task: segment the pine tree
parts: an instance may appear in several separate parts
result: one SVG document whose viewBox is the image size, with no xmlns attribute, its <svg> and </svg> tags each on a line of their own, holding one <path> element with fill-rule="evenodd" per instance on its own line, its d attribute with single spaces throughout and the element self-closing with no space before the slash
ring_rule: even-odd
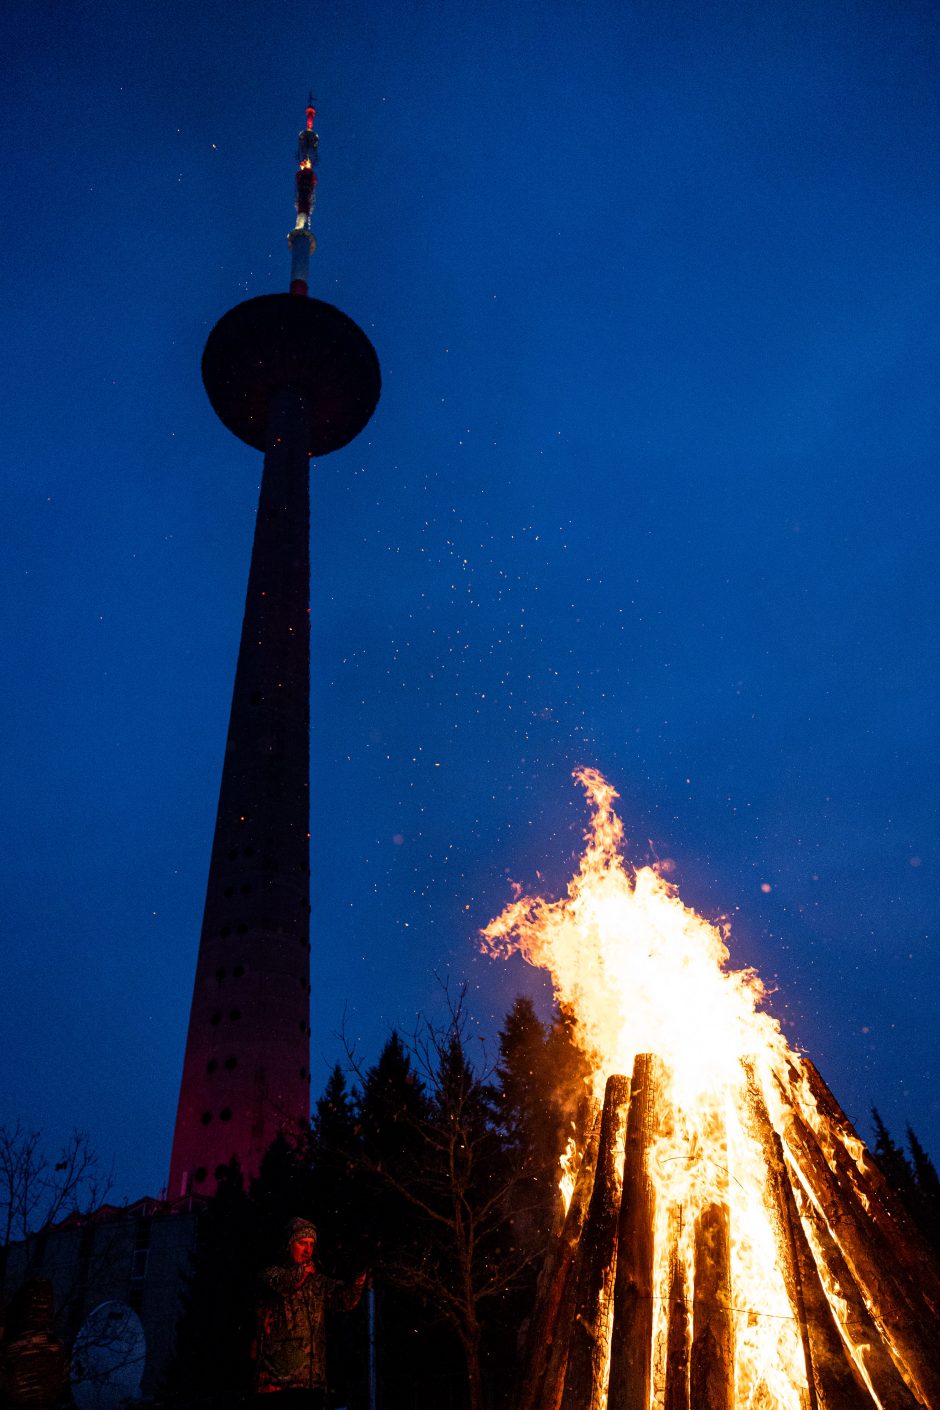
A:
<svg viewBox="0 0 940 1410">
<path fill-rule="evenodd" d="M 412 1053 L 407 1050 L 398 1033 L 393 1030 L 375 1065 L 365 1073 L 358 1109 L 362 1156 L 362 1227 L 370 1247 L 373 1266 L 383 1270 L 413 1256 L 416 1235 L 409 1192 L 420 1178 L 425 1156 L 425 1132 L 431 1108 L 424 1085 L 415 1068 Z"/>
<path fill-rule="evenodd" d="M 384 1159 L 407 1166 L 414 1156 L 416 1131 L 427 1114 L 428 1108 L 424 1085 L 415 1069 L 412 1053 L 407 1050 L 397 1031 L 393 1030 L 376 1063 L 366 1074 L 359 1103 L 359 1115 L 364 1148 L 378 1159 Z"/>
<path fill-rule="evenodd" d="M 877 1109 L 872 1107 L 872 1118 L 876 1136 L 874 1156 L 885 1178 L 909 1213 L 916 1218 L 915 1211 L 918 1202 L 916 1180 L 914 1171 L 902 1148 L 896 1144 Z"/>
<path fill-rule="evenodd" d="M 502 1342 L 492 1353 L 510 1377 L 517 1362 L 535 1297 L 538 1274 L 554 1228 L 564 1216 L 559 1184 L 560 1160 L 570 1138 L 583 1145 L 588 1112 L 588 1065 L 574 1037 L 574 1023 L 559 1009 L 547 1025 L 539 1019 L 531 998 L 517 997 L 502 1026 L 493 1097 L 493 1115 L 508 1158 L 514 1162 L 517 1176 L 513 1189 L 511 1215 L 513 1237 L 518 1247 L 525 1250 L 530 1258 L 515 1287 L 504 1294 L 496 1329 L 502 1329 Z"/>
<path fill-rule="evenodd" d="M 338 1150 L 356 1138 L 356 1104 L 352 1093 L 350 1093 L 343 1068 L 337 1063 L 332 1069 L 323 1093 L 315 1105 L 312 1127 L 313 1144 L 327 1149 Z"/>
<path fill-rule="evenodd" d="M 908 1145 L 911 1155 L 915 1177 L 918 1189 L 924 1197 L 940 1206 L 940 1177 L 931 1159 L 917 1137 L 913 1129 L 908 1125 L 907 1130 Z"/>
<path fill-rule="evenodd" d="M 317 1262 L 326 1274 L 348 1283 L 369 1264 L 369 1250 L 360 1215 L 365 1202 L 358 1157 L 361 1142 L 355 1096 L 350 1092 L 343 1069 L 337 1063 L 332 1070 L 323 1093 L 316 1102 L 306 1154 L 309 1177 L 310 1215 L 318 1231 Z M 368 1405 L 367 1309 L 363 1302 L 353 1313 L 327 1311 L 327 1369 L 333 1401 L 355 1408 Z"/>
<path fill-rule="evenodd" d="M 586 1139 L 592 1105 L 591 1091 L 593 1074 L 593 1066 L 580 1042 L 574 1012 L 560 1004 L 554 1014 L 548 1036 L 546 1051 L 546 1065 L 551 1078 L 558 1134 L 564 1148 L 570 1136 L 574 1136 L 579 1146 Z"/>
<path fill-rule="evenodd" d="M 572 1021 L 559 1010 L 548 1027 L 540 1022 L 530 998 L 517 997 L 500 1033 L 500 1051 L 496 1074 L 495 1101 L 496 1120 L 509 1150 L 520 1164 L 520 1204 L 516 1214 L 521 1233 L 544 1244 L 554 1220 L 560 1217 L 559 1162 L 570 1137 L 583 1140 L 586 1111 L 588 1064 L 574 1040 Z"/>
<path fill-rule="evenodd" d="M 367 1242 L 362 1229 L 360 1214 L 363 1201 L 358 1161 L 361 1134 L 354 1096 L 349 1090 L 343 1069 L 337 1064 L 332 1070 L 323 1093 L 316 1103 L 309 1147 L 312 1209 L 319 1234 L 319 1255 L 328 1261 L 334 1274 L 346 1278 L 354 1276 L 367 1262 Z"/>
<path fill-rule="evenodd" d="M 411 1188 L 420 1172 L 423 1153 L 422 1133 L 430 1111 L 426 1094 L 409 1052 L 396 1031 L 392 1032 L 376 1063 L 364 1073 L 357 1104 L 359 1166 L 354 1182 L 359 1202 L 358 1223 L 366 1245 L 366 1262 L 373 1275 L 377 1315 L 378 1373 L 382 1405 L 388 1410 L 410 1410 L 416 1402 L 416 1386 L 446 1370 L 447 1359 L 421 1297 L 401 1284 L 395 1270 L 420 1257 L 421 1236 L 411 1203 L 399 1191 Z"/>
<path fill-rule="evenodd" d="M 499 1038 L 499 1055 L 496 1072 L 497 1118 L 510 1144 L 521 1153 L 528 1148 L 549 1108 L 549 1093 L 544 1072 L 547 1032 L 537 1015 L 533 1001 L 528 996 L 518 996 L 506 1017 Z"/>
<path fill-rule="evenodd" d="M 872 1113 L 876 1136 L 874 1155 L 885 1178 L 912 1221 L 917 1227 L 934 1257 L 940 1260 L 940 1177 L 931 1159 L 911 1127 L 907 1127 L 907 1140 L 910 1156 L 895 1142 L 876 1109 Z"/>
<path fill-rule="evenodd" d="M 293 1217 L 313 1218 L 313 1182 L 311 1176 L 309 1154 L 309 1133 L 302 1130 L 295 1136 L 280 1132 L 263 1156 L 258 1175 L 251 1181 L 250 1198 L 256 1219 L 257 1235 L 256 1254 L 258 1268 L 281 1257 L 285 1247 L 285 1227 Z"/>
<path fill-rule="evenodd" d="M 917 1197 L 917 1221 L 927 1243 L 935 1257 L 940 1259 L 940 1178 L 935 1166 L 912 1128 L 907 1126 L 907 1139 L 915 1178 Z"/>
<path fill-rule="evenodd" d="M 488 1117 L 491 1094 L 473 1070 L 464 1048 L 462 1026 L 458 1013 L 448 1032 L 431 1037 L 431 1114 L 424 1133 L 427 1152 L 424 1177 L 418 1189 L 419 1213 L 426 1218 L 426 1251 L 422 1266 L 405 1272 L 451 1326 L 460 1341 L 466 1365 L 470 1410 L 477 1410 L 484 1404 L 484 1351 L 485 1301 L 505 1293 L 511 1276 L 505 1276 L 505 1255 L 512 1256 L 506 1176 L 512 1170 Z"/>
</svg>

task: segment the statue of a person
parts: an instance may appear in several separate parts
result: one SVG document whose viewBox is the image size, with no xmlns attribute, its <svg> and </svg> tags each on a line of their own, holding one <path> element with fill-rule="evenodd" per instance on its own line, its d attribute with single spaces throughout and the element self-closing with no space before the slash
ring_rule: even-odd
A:
<svg viewBox="0 0 940 1410">
<path fill-rule="evenodd" d="M 282 1262 L 266 1269 L 262 1276 L 262 1288 L 258 1311 L 258 1330 L 254 1351 L 256 1363 L 256 1389 L 260 1394 L 285 1391 L 310 1393 L 303 1398 L 312 1410 L 320 1410 L 326 1393 L 326 1313 L 328 1308 L 351 1310 L 358 1304 L 365 1281 L 364 1272 L 351 1285 L 329 1278 L 318 1270 L 314 1258 L 318 1231 L 307 1219 L 292 1219 L 285 1230 L 285 1254 Z"/>
</svg>

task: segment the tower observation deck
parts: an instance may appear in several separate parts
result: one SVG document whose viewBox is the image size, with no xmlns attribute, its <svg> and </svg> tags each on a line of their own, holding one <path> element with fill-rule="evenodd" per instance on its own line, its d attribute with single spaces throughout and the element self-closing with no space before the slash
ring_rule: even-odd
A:
<svg viewBox="0 0 940 1410">
<path fill-rule="evenodd" d="M 262 1156 L 279 1131 L 307 1123 L 310 1111 L 310 1008 L 309 727 L 310 645 L 309 460 L 346 446 L 366 426 L 378 401 L 381 383 L 378 359 L 366 334 L 342 311 L 308 295 L 308 262 L 315 245 L 310 225 L 316 187 L 317 140 L 312 100 L 299 139 L 290 292 L 251 298 L 227 312 L 209 334 L 201 370 L 209 401 L 225 427 L 265 455 L 171 1159 L 168 1193 L 214 1192 L 218 1169 L 236 1156 L 246 1176 L 256 1173 Z"/>
</svg>

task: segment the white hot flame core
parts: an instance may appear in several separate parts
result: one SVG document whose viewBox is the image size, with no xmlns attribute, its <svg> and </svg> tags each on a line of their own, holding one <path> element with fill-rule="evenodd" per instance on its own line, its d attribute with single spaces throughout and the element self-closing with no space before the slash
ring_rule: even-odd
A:
<svg viewBox="0 0 940 1410">
<path fill-rule="evenodd" d="M 731 1303 L 734 1325 L 735 1410 L 799 1410 L 807 1391 L 800 1333 L 786 1290 L 768 1192 L 766 1158 L 749 1117 L 746 1063 L 777 1126 L 782 1092 L 804 1087 L 799 1057 L 788 1047 L 777 1021 L 761 1008 L 766 992 L 756 972 L 728 968 L 727 926 L 714 926 L 682 903 L 676 889 L 655 867 L 629 868 L 622 856 L 623 828 L 613 808 L 617 794 L 596 769 L 581 769 L 574 775 L 585 790 L 593 813 L 580 866 L 561 900 L 519 896 L 483 931 L 484 947 L 495 956 L 516 953 L 550 973 L 557 998 L 575 1015 L 577 1036 L 593 1066 L 594 1096 L 600 1101 L 609 1075 L 631 1073 L 637 1053 L 656 1053 L 670 1074 L 668 1129 L 661 1132 L 649 1151 L 649 1172 L 656 1194 L 651 1408 L 663 1404 L 671 1246 L 685 1266 L 687 1289 L 694 1287 L 694 1222 L 706 1206 L 718 1202 L 730 1208 Z M 571 1189 L 572 1152 L 569 1146 L 563 1166 L 566 1192 Z M 802 1090 L 801 1108 L 818 1121 L 808 1090 Z"/>
<path fill-rule="evenodd" d="M 607 1076 L 617 1072 L 630 1073 L 637 1052 L 655 1052 L 672 1072 L 675 1100 L 683 1109 L 740 1085 L 742 1059 L 763 1056 L 783 1073 L 793 1056 L 775 1019 L 759 1009 L 766 990 L 753 970 L 727 970 L 729 955 L 724 932 L 681 903 L 676 888 L 651 866 L 629 871 L 622 856 L 623 828 L 612 807 L 617 794 L 595 769 L 580 769 L 575 776 L 585 789 L 594 811 L 579 871 L 569 884 L 567 897 L 555 902 L 524 896 L 512 903 L 483 932 L 489 950 L 496 955 L 517 951 L 529 962 L 550 971 L 558 998 L 577 1015 L 580 1042 L 596 1059 L 596 1096 L 601 1100 Z"/>
</svg>

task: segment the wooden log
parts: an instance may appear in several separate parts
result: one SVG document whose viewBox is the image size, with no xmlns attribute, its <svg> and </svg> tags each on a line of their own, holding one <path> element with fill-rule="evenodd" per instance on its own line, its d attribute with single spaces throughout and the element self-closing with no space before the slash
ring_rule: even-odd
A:
<svg viewBox="0 0 940 1410">
<path fill-rule="evenodd" d="M 561 1405 L 563 1410 L 599 1410 L 604 1398 L 609 1357 L 610 1317 L 616 1262 L 618 1221 L 622 1176 L 624 1136 L 630 1097 L 630 1081 L 624 1076 L 610 1076 L 606 1087 L 596 1171 L 592 1196 L 582 1233 L 575 1303 Z"/>
<path fill-rule="evenodd" d="M 940 1318 L 940 1269 L 921 1236 L 816 1067 L 807 1057 L 802 1060 L 810 1090 L 823 1117 L 833 1132 L 833 1151 L 838 1179 L 850 1186 L 891 1247 L 899 1263 L 908 1276 L 907 1295 L 921 1301 L 925 1317 Z M 851 1143 L 861 1148 L 860 1161 L 855 1159 L 850 1148 Z"/>
<path fill-rule="evenodd" d="M 812 1410 L 870 1410 L 872 1400 L 850 1357 L 833 1316 L 799 1216 L 780 1137 L 774 1129 L 752 1067 L 745 1063 L 748 1079 L 749 1112 L 755 1136 L 761 1144 L 767 1175 L 767 1194 L 784 1281 L 803 1346 L 808 1387 L 803 1399 Z"/>
<path fill-rule="evenodd" d="M 540 1275 L 535 1307 L 526 1340 L 523 1374 L 517 1399 L 517 1410 L 558 1410 L 562 1394 L 571 1324 L 573 1320 L 576 1273 L 581 1235 L 593 1189 L 600 1138 L 601 1113 L 598 1109 L 576 1177 L 571 1200 L 560 1235 L 553 1245 Z"/>
<path fill-rule="evenodd" d="M 705 1208 L 696 1221 L 693 1309 L 693 1331 L 690 1364 L 690 1397 L 694 1410 L 734 1410 L 734 1335 L 730 1269 L 730 1217 L 727 1204 L 715 1202 Z"/>
<path fill-rule="evenodd" d="M 782 1136 L 793 1161 L 830 1228 L 901 1375 L 925 1407 L 940 1407 L 940 1364 L 935 1333 L 925 1325 L 920 1300 L 905 1294 L 905 1284 L 909 1282 L 891 1247 L 873 1219 L 869 1219 L 851 1191 L 844 1188 L 830 1168 L 811 1128 L 794 1108 L 788 1107 Z"/>
<path fill-rule="evenodd" d="M 846 1262 L 825 1221 L 803 1189 L 797 1183 L 793 1187 L 802 1227 L 812 1232 L 815 1245 L 820 1251 L 820 1259 L 835 1287 L 842 1304 L 841 1315 L 845 1329 L 845 1335 L 855 1347 L 863 1348 L 862 1360 L 872 1387 L 883 1410 L 915 1410 L 919 1403 L 900 1374 Z M 859 1375 L 850 1354 L 846 1351 L 853 1373 Z M 863 1404 L 869 1406 L 873 1403 L 867 1389 Z M 807 1253 L 815 1269 L 815 1257 L 807 1244 Z M 811 1286 L 807 1277 L 803 1286 Z"/>
<path fill-rule="evenodd" d="M 665 1068 L 652 1054 L 639 1054 L 635 1059 L 628 1116 L 616 1270 L 608 1398 L 608 1410 L 648 1410 L 651 1372 L 653 1310 L 654 1192 L 648 1169 L 648 1149 L 659 1130 L 665 1097 Z"/>
<path fill-rule="evenodd" d="M 690 1410 L 690 1353 L 691 1323 L 684 1264 L 679 1249 L 682 1215 L 681 1208 L 673 1212 L 670 1221 L 670 1284 L 663 1410 Z"/>
<path fill-rule="evenodd" d="M 873 1403 L 867 1386 L 858 1370 L 840 1331 L 836 1317 L 828 1299 L 798 1211 L 792 1186 L 788 1185 L 789 1197 L 793 1207 L 795 1239 L 811 1346 L 814 1381 L 821 1410 L 869 1410 Z M 888 1353 L 884 1350 L 883 1355 L 888 1375 L 901 1393 L 912 1401 L 910 1393 L 899 1378 Z M 871 1335 L 877 1340 L 877 1332 L 872 1324 Z M 884 1401 L 884 1410 L 888 1410 L 888 1402 Z"/>
<path fill-rule="evenodd" d="M 764 1162 L 767 1203 L 775 1236 L 778 1260 L 791 1308 L 800 1333 L 807 1383 L 807 1392 L 800 1394 L 804 1410 L 818 1410 L 819 1403 L 814 1373 L 813 1354 L 808 1324 L 801 1268 L 796 1246 L 795 1224 L 798 1220 L 786 1171 L 781 1142 L 770 1121 L 763 1096 L 751 1065 L 745 1061 L 744 1065 L 748 1081 L 748 1112 L 753 1131 L 761 1146 Z"/>
</svg>

